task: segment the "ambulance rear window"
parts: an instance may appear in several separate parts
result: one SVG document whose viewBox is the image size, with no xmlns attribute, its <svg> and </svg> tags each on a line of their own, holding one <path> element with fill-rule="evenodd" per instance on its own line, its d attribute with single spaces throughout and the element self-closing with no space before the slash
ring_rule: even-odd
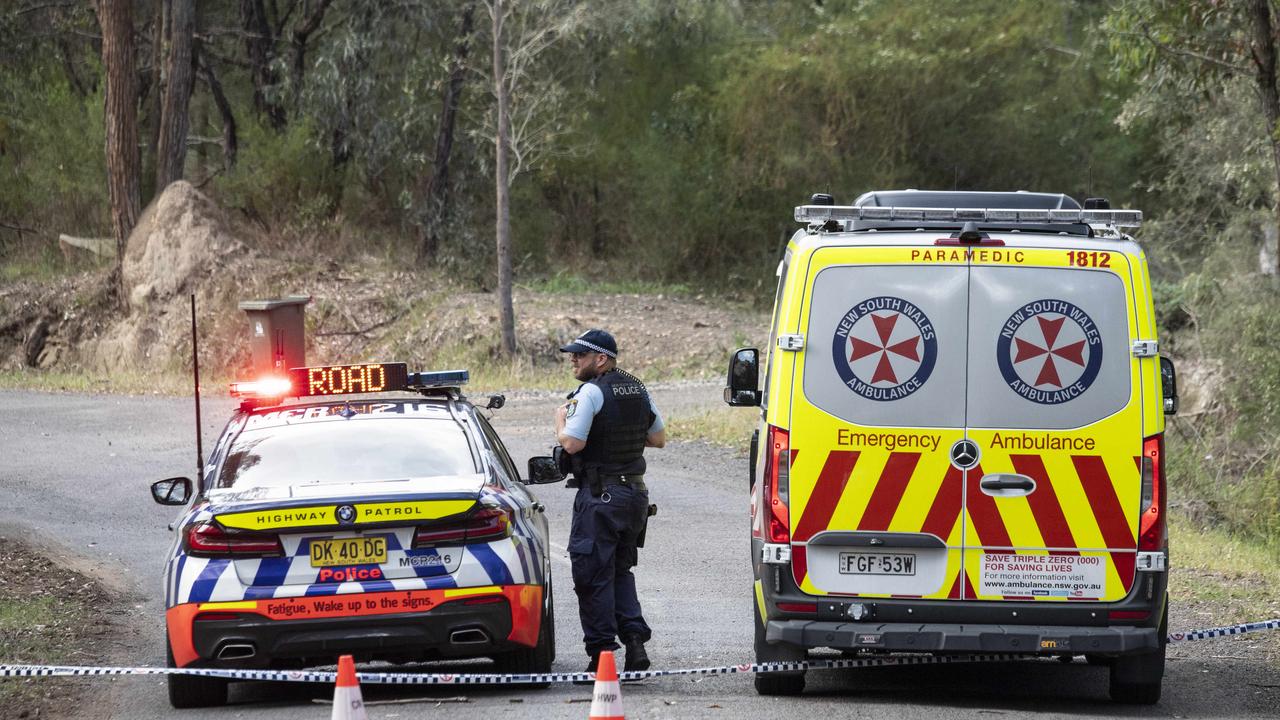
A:
<svg viewBox="0 0 1280 720">
<path fill-rule="evenodd" d="M 247 430 L 241 433 L 230 447 L 215 486 L 219 488 L 279 487 L 472 474 L 477 472 L 468 440 L 460 425 L 448 419 L 367 419 L 356 422 L 316 422 Z"/>
<path fill-rule="evenodd" d="M 1115 266 L 1110 271 L 1077 268 L 976 266 L 972 269 L 968 422 L 970 427 L 1064 429 L 1084 427 L 1119 411 L 1130 402 L 1133 391 L 1129 322 L 1133 304 L 1117 271 L 1128 272 L 1123 255 L 1111 253 Z"/>
<path fill-rule="evenodd" d="M 834 265 L 820 270 L 813 281 L 806 338 L 803 391 L 809 403 L 843 420 L 863 425 L 895 427 L 964 427 L 965 345 L 967 297 L 966 268 L 962 266 Z"/>
</svg>

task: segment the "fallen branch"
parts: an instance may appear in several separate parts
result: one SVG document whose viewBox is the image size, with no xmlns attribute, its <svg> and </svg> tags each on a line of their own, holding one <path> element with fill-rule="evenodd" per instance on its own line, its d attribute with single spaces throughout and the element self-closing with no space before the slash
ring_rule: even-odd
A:
<svg viewBox="0 0 1280 720">
<path fill-rule="evenodd" d="M 362 329 L 350 331 L 336 331 L 332 332 L 316 333 L 314 337 L 349 336 L 366 336 L 369 332 L 394 323 L 407 314 L 407 310 L 398 313 L 387 319 L 369 326 Z"/>
<path fill-rule="evenodd" d="M 98 256 L 111 258 L 116 256 L 116 246 L 114 238 L 83 238 L 60 234 L 58 237 L 59 245 L 63 250 L 64 255 L 69 255 L 72 249 L 84 250 Z"/>
</svg>

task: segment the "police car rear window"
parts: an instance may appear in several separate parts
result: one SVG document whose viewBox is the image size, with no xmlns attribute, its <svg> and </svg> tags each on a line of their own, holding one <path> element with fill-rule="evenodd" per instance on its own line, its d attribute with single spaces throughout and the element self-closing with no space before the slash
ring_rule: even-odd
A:
<svg viewBox="0 0 1280 720">
<path fill-rule="evenodd" d="M 449 419 L 400 420 L 367 418 L 359 422 L 316 422 L 247 430 L 237 437 L 228 452 L 215 484 L 217 488 L 273 487 L 356 482 L 473 474 L 477 472 L 468 440 L 462 428 Z"/>
</svg>

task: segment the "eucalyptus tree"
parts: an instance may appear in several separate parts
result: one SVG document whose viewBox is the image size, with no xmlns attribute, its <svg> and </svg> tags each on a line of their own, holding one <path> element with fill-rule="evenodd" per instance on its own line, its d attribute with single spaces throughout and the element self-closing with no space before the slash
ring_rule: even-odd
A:
<svg viewBox="0 0 1280 720">
<path fill-rule="evenodd" d="M 1271 166 L 1270 204 L 1277 235 L 1280 239 L 1280 72 L 1277 37 L 1280 32 L 1280 14 L 1271 0 L 1246 0 L 1239 2 L 1207 2 L 1200 0 L 1128 0 L 1114 9 L 1108 17 L 1112 52 L 1119 68 L 1139 74 L 1148 95 L 1172 88 L 1191 104 L 1207 97 L 1206 107 L 1218 111 L 1231 106 L 1226 93 L 1239 78 L 1247 80 L 1254 94 L 1252 125 L 1255 137 L 1265 145 Z M 1280 272 L 1280 250 L 1274 253 L 1275 272 Z M 1166 107 L 1173 117 L 1181 114 L 1178 107 Z"/>
<path fill-rule="evenodd" d="M 106 89 L 105 96 L 107 177 L 116 250 L 117 301 L 121 309 L 128 308 L 122 266 L 126 242 L 138 219 L 140 212 L 140 160 L 138 152 L 137 99 L 133 13 L 133 0 L 99 0 L 96 8 L 102 32 L 102 60 L 106 75 Z"/>
</svg>

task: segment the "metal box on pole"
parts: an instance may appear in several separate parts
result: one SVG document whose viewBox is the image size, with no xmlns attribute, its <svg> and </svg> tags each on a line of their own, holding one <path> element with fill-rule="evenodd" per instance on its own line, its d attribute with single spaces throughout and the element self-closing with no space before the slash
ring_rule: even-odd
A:
<svg viewBox="0 0 1280 720">
<path fill-rule="evenodd" d="M 254 376 L 278 375 L 292 368 L 305 366 L 305 345 L 304 312 L 305 306 L 310 300 L 310 296 L 288 296 L 280 299 L 243 301 L 239 303 L 239 308 L 247 313 L 250 325 L 250 346 L 253 372 Z"/>
</svg>

